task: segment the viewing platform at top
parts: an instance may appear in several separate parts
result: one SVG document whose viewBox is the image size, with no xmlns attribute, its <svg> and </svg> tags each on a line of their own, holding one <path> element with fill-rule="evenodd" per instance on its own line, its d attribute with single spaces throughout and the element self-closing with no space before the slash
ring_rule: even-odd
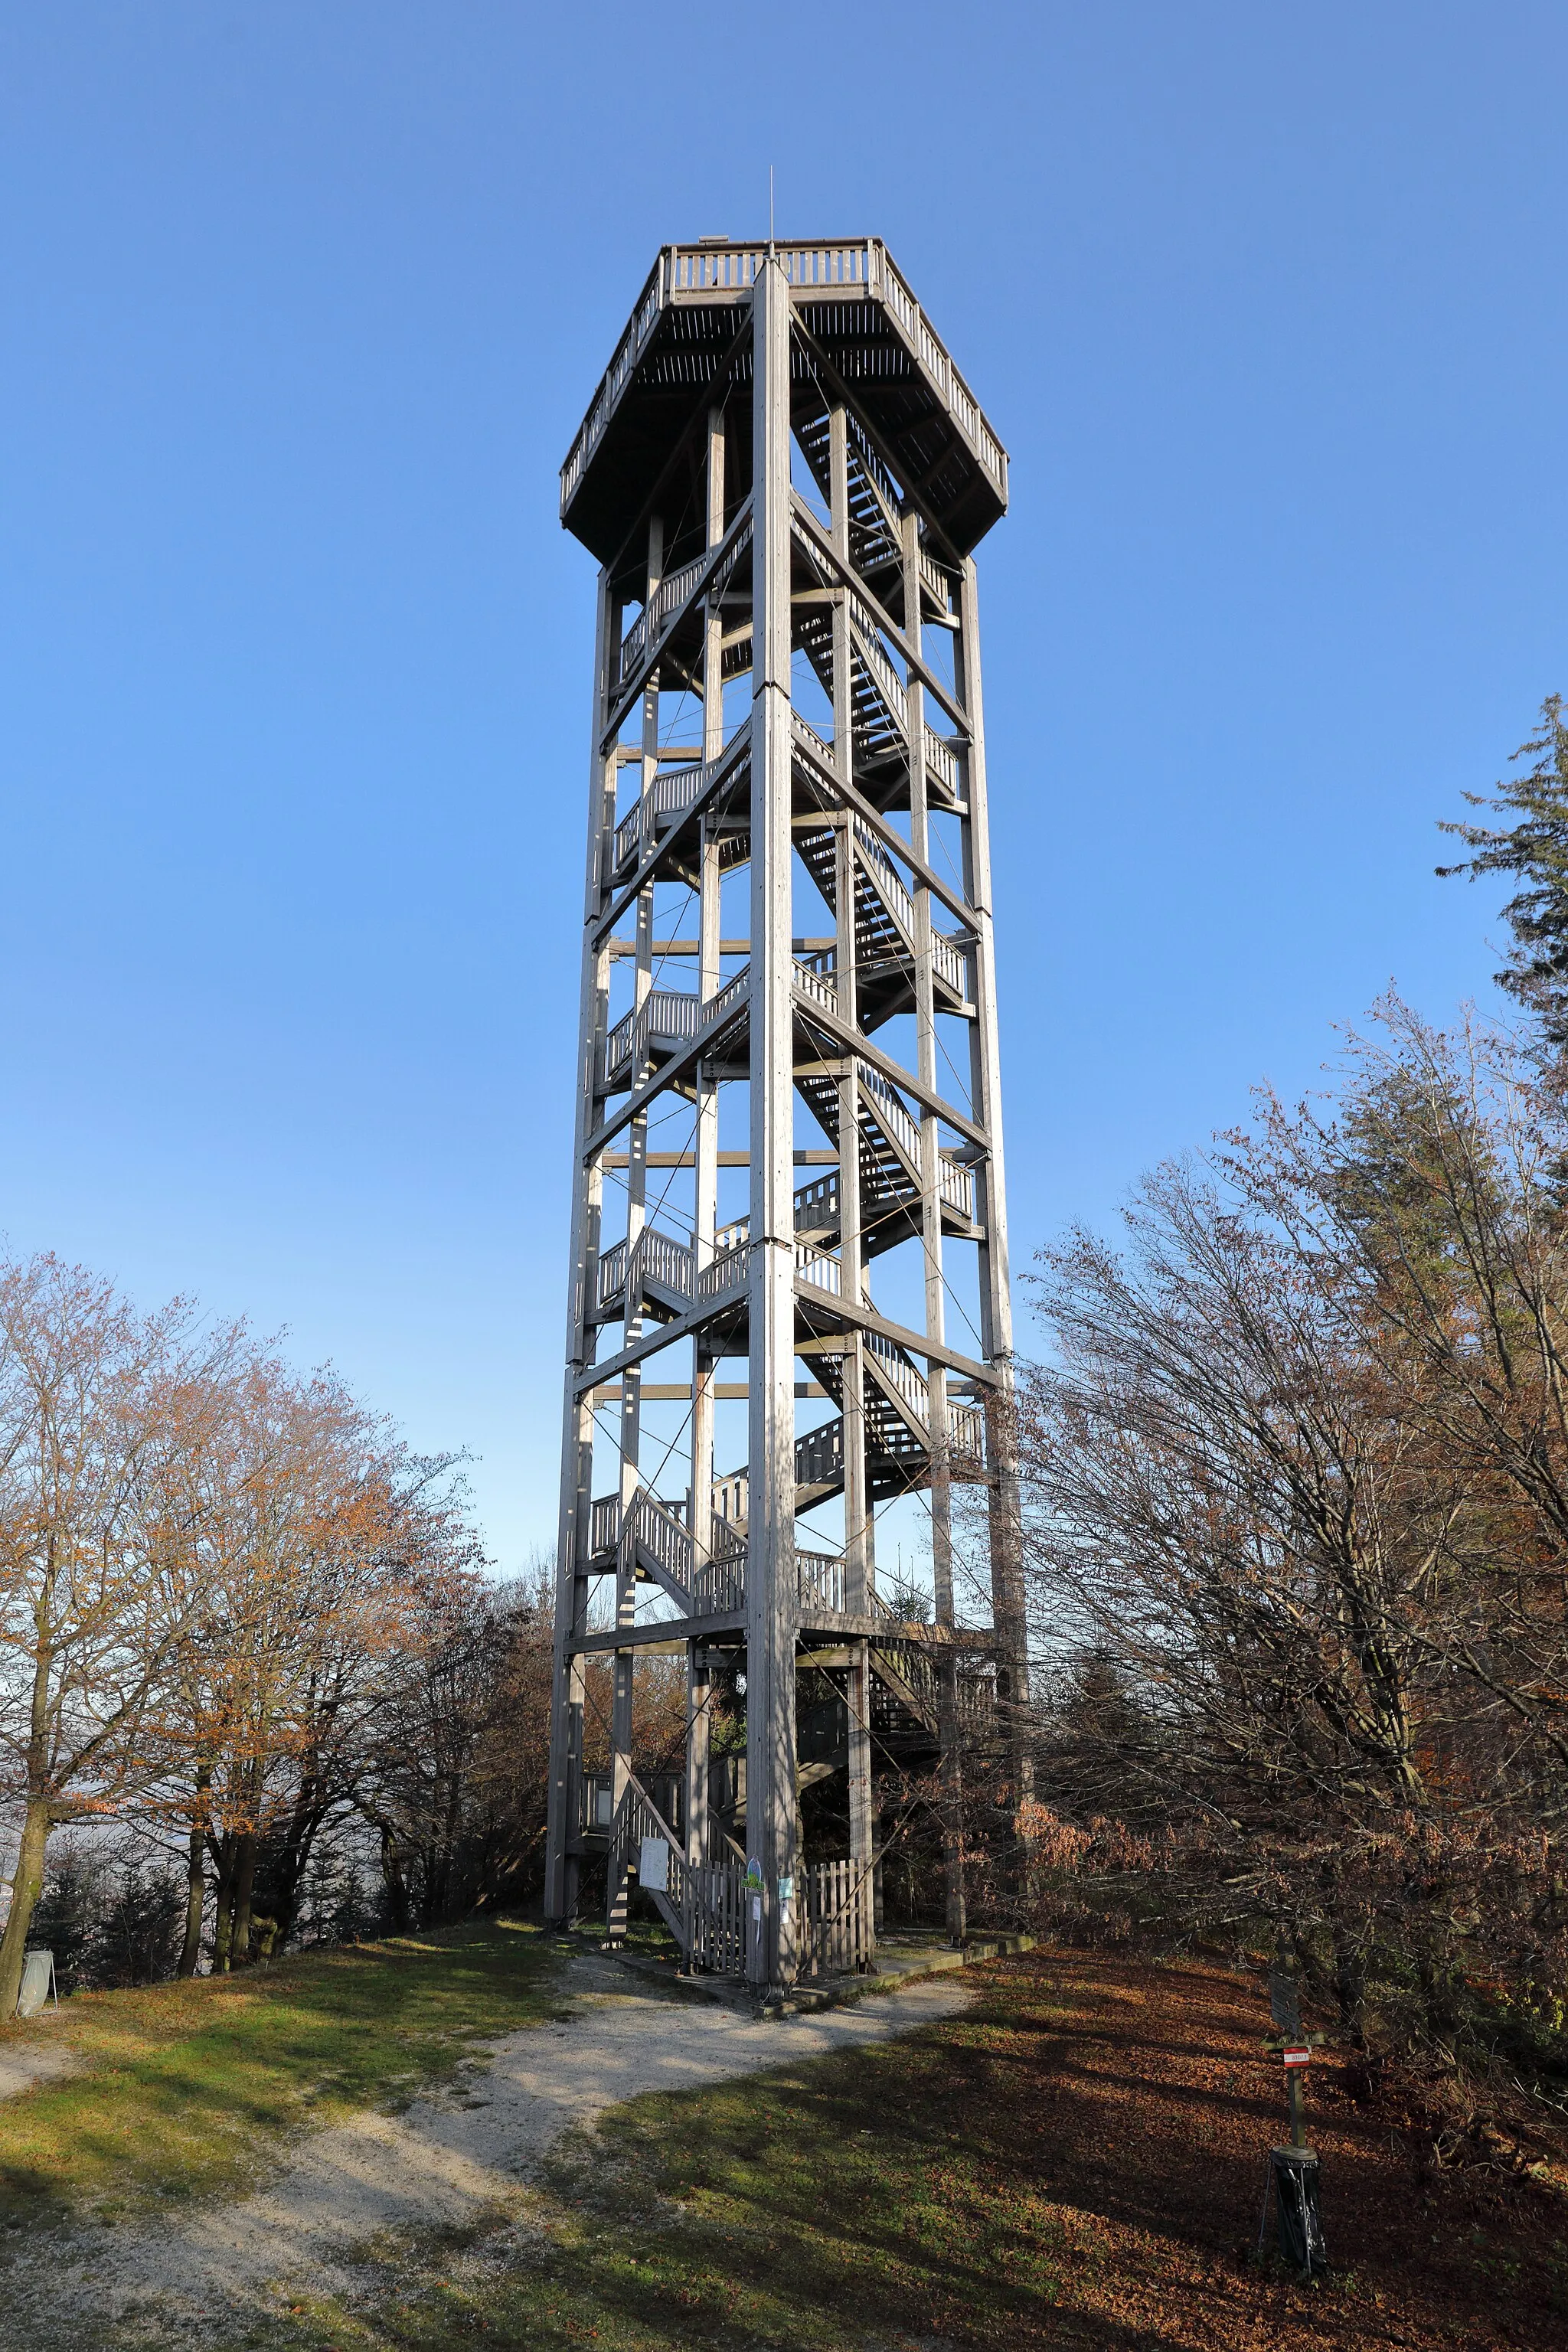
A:
<svg viewBox="0 0 1568 2352">
<path fill-rule="evenodd" d="M 850 395 L 906 489 L 962 559 L 1007 509 L 1007 454 L 880 239 L 858 238 L 773 246 L 789 285 L 796 323 Z M 756 272 L 771 249 L 768 242 L 707 238 L 662 249 L 561 471 L 561 520 L 602 562 L 614 563 L 646 508 L 683 422 L 721 373 L 749 382 L 752 352 L 738 313 L 749 310 Z"/>
</svg>

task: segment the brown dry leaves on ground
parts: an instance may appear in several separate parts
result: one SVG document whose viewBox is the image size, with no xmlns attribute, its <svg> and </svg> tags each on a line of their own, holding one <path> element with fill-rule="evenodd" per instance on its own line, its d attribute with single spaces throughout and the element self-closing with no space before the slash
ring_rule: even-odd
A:
<svg viewBox="0 0 1568 2352">
<path fill-rule="evenodd" d="M 1268 2145 L 1286 2137 L 1279 2063 L 1264 2053 L 1268 2004 L 1258 1986 L 1220 1969 L 1058 1951 L 1034 1954 L 996 1972 L 979 2050 L 960 2025 L 948 2029 L 954 2127 L 990 2144 L 994 2196 L 1011 2203 L 1017 2231 L 1055 2240 L 1058 2300 L 1050 2318 L 1024 2315 L 1002 2329 L 1015 2343 L 1156 2347 L 1165 2352 L 1262 2352 L 1285 2346 L 1363 2352 L 1388 2347 L 1462 2347 L 1468 2352 L 1568 2345 L 1568 2200 L 1563 2174 L 1545 2183 L 1480 2163 L 1446 2170 L 1434 2164 L 1431 2119 L 1394 2084 L 1373 2106 L 1357 2106 L 1331 2057 L 1312 2068 L 1308 2137 L 1322 2157 L 1324 2227 L 1334 2275 L 1312 2289 L 1253 2263 Z"/>
</svg>

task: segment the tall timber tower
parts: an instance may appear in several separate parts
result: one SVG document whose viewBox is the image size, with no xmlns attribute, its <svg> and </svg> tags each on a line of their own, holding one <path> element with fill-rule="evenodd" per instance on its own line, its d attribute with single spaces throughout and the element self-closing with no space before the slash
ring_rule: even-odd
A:
<svg viewBox="0 0 1568 2352">
<path fill-rule="evenodd" d="M 1006 1721 L 1025 1695 L 1023 1629 L 1008 1499 L 1009 1304 L 974 546 L 1006 507 L 1006 456 L 885 247 L 875 238 L 805 246 L 710 239 L 662 250 L 562 471 L 562 521 L 599 561 L 552 1719 L 547 1909 L 571 1917 L 602 1860 L 612 1935 L 635 1882 L 658 1903 L 690 1966 L 742 1973 L 759 1990 L 869 1960 L 880 1823 L 889 1785 L 949 1788 L 963 1737 Z M 954 1603 L 952 1486 L 989 1486 L 991 1625 L 963 1626 Z M 686 1754 L 633 1760 L 637 1678 L 653 1658 L 685 1659 Z M 876 1509 L 891 1506 L 931 1571 L 923 1607 L 874 1559 Z M 947 1820 L 948 1923 L 962 1927 L 962 1860 Z"/>
</svg>

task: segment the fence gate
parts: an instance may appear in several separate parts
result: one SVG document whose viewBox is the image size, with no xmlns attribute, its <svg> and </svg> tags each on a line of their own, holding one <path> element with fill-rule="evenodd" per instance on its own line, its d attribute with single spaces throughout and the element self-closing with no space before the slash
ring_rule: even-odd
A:
<svg viewBox="0 0 1568 2352">
<path fill-rule="evenodd" d="M 802 1939 L 802 1973 L 809 1977 L 854 1971 L 870 1959 L 872 1946 L 870 1912 L 871 1875 L 865 1867 L 846 1860 L 817 1865 L 804 1873 L 805 1912 Z"/>
<path fill-rule="evenodd" d="M 745 1954 L 742 1869 L 739 1864 L 689 1867 L 685 1874 L 688 1962 L 712 1973 L 743 1975 Z"/>
</svg>

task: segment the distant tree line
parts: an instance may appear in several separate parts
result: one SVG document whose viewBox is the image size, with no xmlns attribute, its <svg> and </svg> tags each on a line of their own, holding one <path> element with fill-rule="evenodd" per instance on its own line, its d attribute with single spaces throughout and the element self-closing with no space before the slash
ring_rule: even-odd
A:
<svg viewBox="0 0 1568 2352">
<path fill-rule="evenodd" d="M 47 1928 L 77 1977 L 100 1983 L 239 1967 L 303 1939 L 443 1918 L 531 1885 L 542 1846 L 551 1622 L 547 1570 L 509 1586 L 488 1579 L 451 1461 L 416 1457 L 330 1372 L 302 1377 L 237 1327 L 205 1328 L 182 1302 L 147 1317 L 96 1276 L 44 1255 L 0 1265 L 0 1773 L 16 1853 L 0 1952 L 0 2016 L 15 2008 L 25 1948 Z"/>
<path fill-rule="evenodd" d="M 1457 826 L 1470 855 L 1454 872 L 1519 874 L 1506 987 L 1521 1019 L 1436 1030 L 1394 996 L 1378 1007 L 1372 1038 L 1350 1038 L 1331 1092 L 1294 1108 L 1265 1093 L 1254 1122 L 1198 1161 L 1163 1167 L 1132 1197 L 1118 1246 L 1079 1230 L 1043 1255 L 1036 1280 L 1047 1350 L 1020 1381 L 1021 1537 L 1037 1659 L 1031 1793 L 1022 1805 L 1025 1903 L 1060 1929 L 1277 1938 L 1366 2053 L 1413 2042 L 1437 2053 L 1500 2049 L 1540 2083 L 1568 1999 L 1568 740 L 1555 698 L 1522 756 L 1529 764 L 1491 803 L 1512 824 Z"/>
</svg>

